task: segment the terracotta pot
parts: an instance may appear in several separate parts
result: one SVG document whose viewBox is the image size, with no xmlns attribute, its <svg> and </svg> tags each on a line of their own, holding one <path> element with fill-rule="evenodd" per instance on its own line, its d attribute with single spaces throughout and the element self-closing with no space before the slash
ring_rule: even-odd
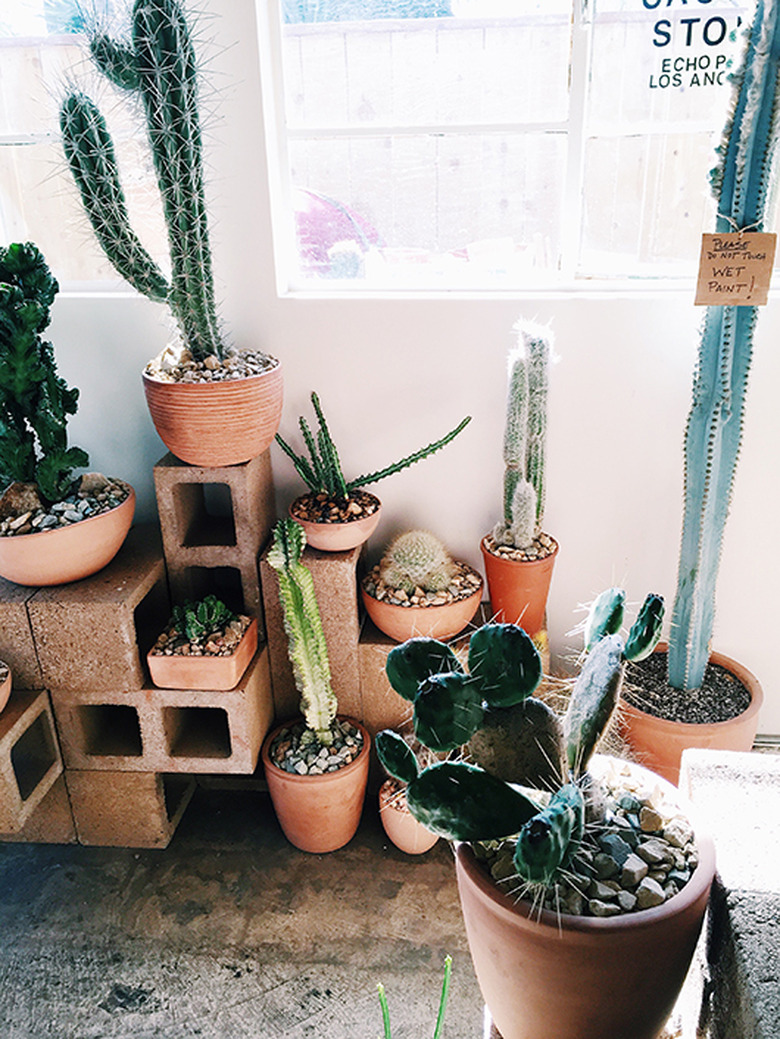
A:
<svg viewBox="0 0 780 1039">
<path fill-rule="evenodd" d="M 7 674 L 4 680 L 0 684 L 0 712 L 4 709 L 10 697 L 12 690 L 12 673 L 10 668 L 7 664 Z"/>
<path fill-rule="evenodd" d="M 131 487 L 128 497 L 114 509 L 67 526 L 28 534 L 0 538 L 0 576 L 20 585 L 36 587 L 64 584 L 88 577 L 105 567 L 119 551 L 132 524 L 135 506 L 135 492 Z"/>
<path fill-rule="evenodd" d="M 545 613 L 553 569 L 558 550 L 557 542 L 554 552 L 544 559 L 531 561 L 518 561 L 495 555 L 487 548 L 485 537 L 481 544 L 488 586 L 488 591 L 493 615 L 498 622 L 517 623 L 532 637 L 545 627 Z"/>
<path fill-rule="evenodd" d="M 635 707 L 622 698 L 619 715 L 621 733 L 638 761 L 673 784 L 678 783 L 682 751 L 688 748 L 751 751 L 757 730 L 759 712 L 763 702 L 763 692 L 757 677 L 741 664 L 725 655 L 712 652 L 709 661 L 725 668 L 744 684 L 750 693 L 751 702 L 744 712 L 732 719 L 715 723 L 683 723 L 656 717 Z M 655 652 L 667 652 L 667 644 L 659 644 Z"/>
<path fill-rule="evenodd" d="M 517 902 L 496 888 L 465 844 L 456 848 L 458 886 L 470 949 L 480 988 L 502 1039 L 608 1039 L 655 1039 L 673 1007 L 686 976 L 699 935 L 715 867 L 714 845 L 709 837 L 698 834 L 699 863 L 689 883 L 668 902 L 654 908 L 610 918 L 594 918 L 533 912 L 528 902 Z"/>
<path fill-rule="evenodd" d="M 387 836 L 400 850 L 408 854 L 421 854 L 429 850 L 438 842 L 438 835 L 432 833 L 412 816 L 408 810 L 403 810 L 401 805 L 405 806 L 405 792 L 397 791 L 393 780 L 388 779 L 379 789 L 379 807 L 380 819 Z"/>
<path fill-rule="evenodd" d="M 253 618 L 231 656 L 195 656 L 147 654 L 147 662 L 153 683 L 160 688 L 190 690 L 226 691 L 236 686 L 254 656 L 257 646 L 257 621 Z"/>
<path fill-rule="evenodd" d="M 416 636 L 427 636 L 442 640 L 449 639 L 463 630 L 473 618 L 480 606 L 483 586 L 481 582 L 479 588 L 469 596 L 454 602 L 433 606 L 405 606 L 378 600 L 361 587 L 362 599 L 367 613 L 378 629 L 396 641 L 401 642 Z"/>
<path fill-rule="evenodd" d="M 348 551 L 364 543 L 377 527 L 381 512 L 381 502 L 375 512 L 363 518 L 351 522 L 339 523 L 316 522 L 300 519 L 293 511 L 298 498 L 289 507 L 289 515 L 304 528 L 307 544 L 313 548 L 328 552 Z"/>
<path fill-rule="evenodd" d="M 368 731 L 353 719 L 339 719 L 349 721 L 360 729 L 363 736 L 363 746 L 357 757 L 348 765 L 335 772 L 312 776 L 287 773 L 271 762 L 269 752 L 271 743 L 277 732 L 288 725 L 278 726 L 264 741 L 261 754 L 270 795 L 278 820 L 287 839 L 300 850 L 312 853 L 326 853 L 342 847 L 353 838 L 360 821 L 367 782 L 371 739 Z"/>
<path fill-rule="evenodd" d="M 281 416 L 283 389 L 282 367 L 278 361 L 275 367 L 261 374 L 240 379 L 209 383 L 168 383 L 143 373 L 143 385 L 150 414 L 157 432 L 167 447 L 177 458 L 192 465 L 214 467 L 239 464 L 256 457 L 268 449 L 278 428 Z"/>
</svg>

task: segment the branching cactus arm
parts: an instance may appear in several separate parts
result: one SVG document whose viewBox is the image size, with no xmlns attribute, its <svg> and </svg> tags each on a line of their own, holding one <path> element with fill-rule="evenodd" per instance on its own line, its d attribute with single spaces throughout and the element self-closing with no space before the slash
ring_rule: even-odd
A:
<svg viewBox="0 0 780 1039">
<path fill-rule="evenodd" d="M 274 540 L 268 555 L 268 562 L 278 574 L 285 630 L 288 637 L 288 650 L 301 700 L 301 708 L 307 727 L 314 732 L 322 745 L 329 745 L 332 741 L 331 725 L 336 716 L 337 702 L 332 689 L 328 655 L 311 573 L 300 561 L 305 543 L 305 537 L 302 527 L 289 518 L 278 522 L 274 531 Z"/>
</svg>

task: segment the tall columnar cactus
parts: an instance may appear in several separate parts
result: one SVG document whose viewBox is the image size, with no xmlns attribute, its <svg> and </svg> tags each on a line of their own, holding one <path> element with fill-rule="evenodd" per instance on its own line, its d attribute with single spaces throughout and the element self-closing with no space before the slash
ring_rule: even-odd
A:
<svg viewBox="0 0 780 1039">
<path fill-rule="evenodd" d="M 412 815 L 434 832 L 451 839 L 473 841 L 496 839 L 518 834 L 513 862 L 521 879 L 531 884 L 552 884 L 574 856 L 584 831 L 586 791 L 594 786 L 586 768 L 617 704 L 626 660 L 638 660 L 651 653 L 660 636 L 664 604 L 658 596 L 648 595 L 625 642 L 617 632 L 623 622 L 623 592 L 612 588 L 597 599 L 588 628 L 589 652 L 575 684 L 561 725 L 549 707 L 533 696 L 542 675 L 539 655 L 529 636 L 517 625 L 487 624 L 472 634 L 469 645 L 467 672 L 449 647 L 430 638 L 415 638 L 390 651 L 385 668 L 393 689 L 413 703 L 415 733 L 420 742 L 439 753 L 465 746 L 476 765 L 444 760 L 421 771 L 412 751 L 400 736 L 388 729 L 378 735 L 376 745 L 380 760 L 389 773 L 407 784 L 406 797 Z M 519 786 L 556 791 L 546 808 L 520 790 Z"/>
<path fill-rule="evenodd" d="M 432 533 L 422 530 L 413 530 L 398 534 L 388 546 L 380 562 L 380 579 L 389 587 L 402 590 L 411 595 L 418 586 L 426 592 L 441 592 L 451 583 L 455 572 L 455 564 L 443 543 Z"/>
<path fill-rule="evenodd" d="M 115 40 L 93 29 L 89 46 L 96 66 L 115 86 L 142 102 L 148 137 L 166 222 L 172 274 L 169 283 L 130 226 L 111 135 L 97 106 L 83 92 L 71 91 L 61 106 L 60 123 L 65 153 L 93 229 L 107 257 L 122 277 L 148 298 L 169 303 L 186 346 L 198 361 L 210 355 L 222 358 L 224 350 L 217 323 L 204 191 L 201 134 L 198 107 L 198 80 L 195 54 L 185 15 L 179 0 L 134 0 L 131 40 Z"/>
<path fill-rule="evenodd" d="M 336 715 L 337 701 L 332 689 L 328 654 L 311 573 L 300 561 L 306 541 L 303 528 L 291 519 L 279 520 L 274 530 L 274 540 L 267 559 L 278 575 L 284 625 L 288 640 L 288 651 L 300 697 L 301 710 L 307 727 L 317 738 L 322 745 L 331 745 L 333 738 L 331 727 Z"/>
<path fill-rule="evenodd" d="M 57 373 L 53 345 L 40 337 L 50 322 L 50 308 L 58 291 L 58 285 L 39 250 L 32 244 L 15 243 L 5 248 L 0 246 L 0 487 L 14 481 L 37 484 L 42 497 L 50 502 L 58 501 L 69 493 L 73 468 L 89 465 L 88 455 L 79 447 L 67 447 L 67 417 L 76 413 L 79 390 L 69 387 Z"/>
<path fill-rule="evenodd" d="M 714 616 L 715 593 L 723 537 L 739 450 L 757 310 L 756 306 L 708 306 L 703 325 L 685 439 L 684 517 L 676 595 L 672 614 L 668 660 L 670 684 L 678 689 L 699 689 L 709 655 Z M 733 108 L 719 149 L 720 161 L 713 173 L 713 189 L 718 204 L 717 233 L 732 234 L 741 229 L 762 231 L 773 155 L 777 140 L 778 74 L 780 58 L 780 4 L 775 0 L 758 0 L 741 65 L 735 74 Z"/>
<path fill-rule="evenodd" d="M 545 456 L 549 375 L 551 351 L 551 335 L 549 330 L 524 322 L 518 322 L 515 328 L 519 341 L 508 357 L 509 377 L 503 453 L 505 465 L 504 488 L 504 518 L 495 528 L 492 536 L 498 544 L 527 549 L 541 530 L 545 501 Z"/>
</svg>

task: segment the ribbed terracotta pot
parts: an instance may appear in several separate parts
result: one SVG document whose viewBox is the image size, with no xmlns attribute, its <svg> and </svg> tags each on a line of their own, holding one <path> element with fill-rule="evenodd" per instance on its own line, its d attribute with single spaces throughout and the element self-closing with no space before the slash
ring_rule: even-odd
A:
<svg viewBox="0 0 780 1039">
<path fill-rule="evenodd" d="M 283 392 L 282 366 L 278 361 L 275 367 L 261 374 L 239 379 L 210 383 L 169 383 L 143 373 L 143 385 L 150 414 L 157 432 L 170 451 L 179 459 L 193 465 L 212 467 L 239 464 L 256 457 L 268 449 L 278 428 L 281 416 Z"/>
<path fill-rule="evenodd" d="M 0 684 L 0 712 L 4 709 L 10 697 L 12 690 L 12 673 L 9 666 L 5 665 L 7 668 L 7 673 L 5 679 Z"/>
<path fill-rule="evenodd" d="M 723 722 L 695 724 L 678 722 L 656 717 L 637 708 L 621 698 L 619 720 L 622 736 L 639 762 L 673 784 L 678 784 L 682 752 L 687 748 L 750 751 L 757 733 L 759 712 L 763 703 L 763 691 L 757 677 L 740 663 L 725 655 L 713 652 L 710 656 L 710 662 L 724 667 L 745 685 L 751 696 L 751 703 L 740 715 Z M 656 648 L 656 652 L 667 652 L 667 645 L 663 643 Z"/>
<path fill-rule="evenodd" d="M 147 662 L 152 682 L 159 688 L 219 691 L 234 689 L 254 656 L 257 646 L 257 621 L 253 618 L 233 653 L 228 656 L 209 656 L 147 654 Z"/>
<path fill-rule="evenodd" d="M 287 773 L 271 761 L 269 752 L 271 743 L 279 730 L 289 725 L 278 726 L 265 738 L 261 754 L 270 795 L 278 820 L 287 839 L 300 850 L 312 853 L 326 853 L 339 849 L 348 843 L 357 831 L 361 816 L 367 783 L 371 740 L 367 729 L 353 719 L 339 719 L 349 721 L 359 728 L 363 736 L 363 746 L 357 757 L 348 765 L 335 772 L 312 776 Z"/>
<path fill-rule="evenodd" d="M 379 789 L 379 806 L 380 820 L 389 839 L 402 851 L 408 854 L 421 854 L 426 852 L 436 844 L 439 838 L 414 818 L 408 810 L 404 810 L 401 805 L 405 806 L 405 793 L 397 791 L 392 780 L 387 780 Z"/>
<path fill-rule="evenodd" d="M 697 835 L 699 863 L 688 885 L 662 906 L 610 918 L 593 918 L 532 912 L 529 902 L 516 902 L 498 890 L 479 865 L 467 844 L 456 847 L 458 886 L 470 949 L 479 985 L 494 1022 L 504 1039 L 655 1039 L 673 1007 L 689 967 L 702 924 L 715 867 L 714 845 L 708 835 Z"/>
<path fill-rule="evenodd" d="M 555 551 L 544 559 L 531 561 L 518 561 L 496 555 L 488 550 L 484 537 L 481 545 L 492 612 L 496 620 L 503 623 L 517 623 L 531 636 L 535 635 L 545 627 L 546 606 L 558 547 L 556 542 Z"/>
<path fill-rule="evenodd" d="M 321 551 L 332 552 L 347 551 L 364 543 L 377 527 L 381 513 L 381 502 L 375 512 L 363 518 L 350 522 L 338 523 L 316 522 L 300 519 L 294 512 L 295 500 L 288 509 L 290 517 L 303 527 L 308 545 Z"/>
<path fill-rule="evenodd" d="M 462 631 L 474 617 L 481 603 L 483 586 L 481 582 L 479 587 L 471 596 L 449 603 L 426 606 L 404 606 L 376 599 L 361 587 L 362 600 L 368 615 L 379 630 L 399 643 L 416 636 L 427 636 L 442 640 L 450 638 Z"/>
<path fill-rule="evenodd" d="M 67 526 L 28 534 L 0 538 L 0 576 L 20 585 L 33 587 L 58 585 L 80 580 L 97 572 L 107 565 L 119 551 L 132 524 L 135 506 L 135 492 L 131 487 L 128 497 L 114 509 Z"/>
</svg>

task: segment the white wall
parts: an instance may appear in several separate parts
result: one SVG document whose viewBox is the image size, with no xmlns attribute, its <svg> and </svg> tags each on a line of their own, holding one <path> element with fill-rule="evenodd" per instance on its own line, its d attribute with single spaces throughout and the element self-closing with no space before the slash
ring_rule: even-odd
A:
<svg viewBox="0 0 780 1039">
<path fill-rule="evenodd" d="M 309 412 L 308 394 L 318 389 L 349 476 L 381 466 L 440 436 L 468 412 L 474 421 L 447 450 L 378 486 L 385 517 L 369 548 L 376 554 L 391 533 L 408 526 L 426 525 L 441 535 L 456 555 L 480 567 L 479 540 L 495 521 L 501 506 L 501 456 L 506 356 L 514 320 L 521 315 L 551 323 L 560 360 L 553 372 L 549 424 L 547 529 L 562 543 L 549 604 L 550 637 L 559 660 L 579 648 L 578 637 L 565 634 L 584 616 L 575 609 L 611 583 L 621 582 L 634 603 L 650 589 L 673 599 L 681 518 L 682 440 L 701 313 L 686 294 L 635 298 L 568 298 L 449 300 L 280 300 L 275 292 L 253 0 L 207 1 L 204 28 L 214 39 L 210 68 L 222 98 L 209 135 L 215 264 L 224 320 L 236 343 L 264 348 L 282 359 L 286 375 L 282 433 L 295 439 L 297 415 Z M 714 645 L 758 673 L 768 697 L 760 725 L 763 732 L 780 732 L 780 660 L 773 651 L 778 625 L 780 494 L 777 477 L 780 415 L 774 401 L 780 382 L 780 298 L 773 298 L 760 318 L 741 464 L 723 552 Z M 63 375 L 82 389 L 81 410 L 71 425 L 72 440 L 91 451 L 93 467 L 128 478 L 138 490 L 140 518 L 154 515 L 152 465 L 165 452 L 146 414 L 139 369 L 166 341 L 165 310 L 138 298 L 87 299 L 60 294 L 51 331 Z M 280 511 L 301 490 L 289 463 L 272 448 Z"/>
</svg>

